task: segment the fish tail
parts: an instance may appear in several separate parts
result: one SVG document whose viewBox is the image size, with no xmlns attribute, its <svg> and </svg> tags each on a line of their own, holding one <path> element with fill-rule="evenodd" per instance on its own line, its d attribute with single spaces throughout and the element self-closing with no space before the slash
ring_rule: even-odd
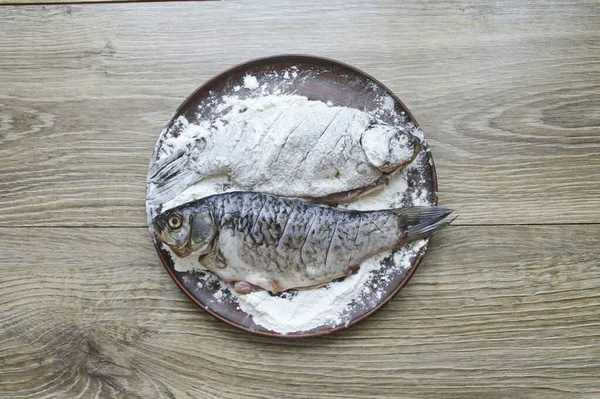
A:
<svg viewBox="0 0 600 399">
<path fill-rule="evenodd" d="M 163 203 L 173 198 L 177 194 L 187 188 L 199 179 L 198 175 L 190 169 L 188 157 L 184 156 L 183 150 L 179 150 L 167 158 L 159 161 L 155 162 L 150 171 L 149 179 L 152 184 L 152 197 L 155 202 Z"/>
<path fill-rule="evenodd" d="M 404 235 L 405 242 L 410 242 L 429 237 L 452 223 L 456 218 L 449 220 L 445 218 L 454 211 L 450 209 L 433 206 L 431 207 L 421 207 L 401 208 L 393 210 L 394 214 L 399 215 L 400 220 L 405 227 L 405 231 L 406 235 Z"/>
<path fill-rule="evenodd" d="M 183 167 L 185 167 L 187 163 L 184 150 L 180 149 L 166 158 L 162 160 L 154 162 L 150 170 L 150 174 L 149 176 L 151 181 L 157 184 L 164 184 L 168 179 L 178 175 Z"/>
</svg>

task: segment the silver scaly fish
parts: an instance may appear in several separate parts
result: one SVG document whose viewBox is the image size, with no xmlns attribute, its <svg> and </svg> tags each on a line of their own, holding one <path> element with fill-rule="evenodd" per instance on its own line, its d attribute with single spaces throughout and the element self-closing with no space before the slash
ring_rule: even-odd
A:
<svg viewBox="0 0 600 399">
<path fill-rule="evenodd" d="M 428 237 L 452 222 L 445 219 L 453 210 L 436 207 L 417 207 L 371 211 L 355 211 L 314 204 L 300 200 L 252 192 L 233 192 L 206 197 L 166 211 L 154 218 L 155 231 L 162 242 L 166 244 L 179 256 L 199 255 L 201 264 L 224 281 L 232 283 L 237 293 L 247 293 L 258 287 L 273 292 L 319 286 L 348 275 L 355 271 L 365 259 L 384 251 L 398 248 L 409 242 Z"/>
</svg>

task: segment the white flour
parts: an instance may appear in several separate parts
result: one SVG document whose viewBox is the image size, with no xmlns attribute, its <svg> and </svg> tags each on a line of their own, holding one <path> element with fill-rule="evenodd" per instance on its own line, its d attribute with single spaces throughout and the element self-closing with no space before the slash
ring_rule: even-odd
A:
<svg viewBox="0 0 600 399">
<path fill-rule="evenodd" d="M 409 268 L 412 264 L 412 259 L 425 244 L 424 239 L 404 247 L 401 254 L 395 258 L 395 266 L 390 268 L 384 278 L 374 282 L 371 275 L 373 271 L 381 267 L 380 263 L 389 253 L 380 254 L 364 262 L 358 273 L 350 276 L 340 282 L 333 282 L 324 287 L 312 290 L 298 291 L 293 298 L 277 297 L 271 296 L 267 291 L 259 291 L 246 295 L 236 297 L 241 309 L 252 316 L 255 323 L 274 331 L 284 334 L 305 331 L 322 326 L 328 326 L 333 327 L 346 324 L 349 320 L 345 317 L 353 301 L 363 302 L 370 301 L 369 305 L 375 305 L 381 298 L 382 290 L 378 289 L 378 285 L 387 283 L 390 275 Z"/>
<path fill-rule="evenodd" d="M 257 78 L 251 75 L 246 75 L 244 78 L 244 87 L 245 87 L 249 89 L 255 89 L 259 87 L 258 81 Z"/>
<path fill-rule="evenodd" d="M 297 333 L 323 326 L 335 327 L 347 324 L 350 320 L 349 311 L 359 305 L 375 306 L 381 299 L 382 289 L 389 284 L 393 276 L 411 267 L 416 256 L 426 245 L 426 240 L 420 240 L 394 252 L 386 252 L 366 260 L 355 274 L 317 289 L 301 291 L 274 296 L 263 290 L 245 295 L 238 295 L 223 282 L 208 307 L 217 308 L 221 301 L 235 301 L 240 309 L 252 317 L 255 324 L 282 334 Z M 177 122 L 183 132 L 176 138 L 167 136 L 158 155 L 159 159 L 197 139 L 212 134 L 219 134 L 227 124 L 235 123 L 241 112 L 260 114 L 272 109 L 291 107 L 329 107 L 333 106 L 319 101 L 309 101 L 303 96 L 281 94 L 262 96 L 250 99 L 241 99 L 234 95 L 221 98 L 221 110 L 227 111 L 218 121 L 191 123 L 181 116 Z M 412 164 L 392 177 L 389 183 L 384 189 L 340 206 L 360 210 L 379 209 L 411 205 L 431 205 L 430 193 L 424 190 L 409 191 L 408 174 L 421 164 L 425 158 L 424 150 Z M 195 199 L 218 193 L 238 190 L 228 175 L 216 175 L 204 179 L 181 193 L 163 205 L 162 209 L 167 209 Z M 374 141 L 369 148 L 368 159 L 376 162 L 384 157 L 391 147 L 398 143 Z M 193 255 L 182 259 L 172 254 L 175 270 L 186 271 L 202 269 L 201 265 Z M 243 87 L 261 92 L 257 77 L 246 75 L 233 91 L 237 92 Z M 380 98 L 380 106 L 390 111 L 393 107 L 393 100 L 386 94 Z M 393 255 L 392 265 L 382 270 L 382 259 Z M 215 277 L 208 272 L 198 282 L 199 287 Z M 286 79 L 297 76 L 296 70 L 291 69 L 283 74 Z M 292 183 L 286 179 L 274 182 L 283 187 Z M 423 140 L 421 132 L 413 128 L 411 132 Z M 261 160 L 248 159 L 248 167 Z M 149 197 L 152 190 L 149 186 Z"/>
<path fill-rule="evenodd" d="M 401 132 L 398 127 L 383 123 L 372 115 L 354 108 L 329 105 L 297 95 L 268 95 L 247 99 L 225 95 L 215 109 L 217 116 L 214 120 L 191 123 L 183 116 L 179 116 L 174 125 L 179 134 L 164 141 L 160 151 L 155 181 L 165 182 L 160 190 L 152 193 L 155 201 L 168 204 L 179 203 L 177 196 L 188 196 L 182 189 L 200 181 L 201 186 L 206 178 L 216 175 L 227 176 L 238 189 L 295 197 L 322 197 L 371 185 L 387 173 L 410 161 L 414 154 L 417 140 L 407 132 Z"/>
</svg>

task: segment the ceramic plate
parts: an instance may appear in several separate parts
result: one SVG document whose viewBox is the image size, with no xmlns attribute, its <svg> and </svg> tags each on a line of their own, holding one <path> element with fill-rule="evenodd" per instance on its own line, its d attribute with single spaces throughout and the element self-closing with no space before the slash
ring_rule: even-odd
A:
<svg viewBox="0 0 600 399">
<path fill-rule="evenodd" d="M 384 122 L 391 124 L 410 123 L 418 128 L 417 122 L 401 101 L 388 89 L 376 79 L 353 67 L 334 60 L 300 55 L 282 55 L 249 61 L 234 67 L 214 77 L 200 87 L 183 102 L 159 138 L 151 163 L 154 163 L 165 135 L 171 134 L 179 117 L 184 116 L 188 121 L 211 120 L 218 116 L 219 98 L 233 94 L 250 97 L 273 94 L 297 94 L 332 105 L 352 107 L 375 115 Z M 427 247 L 427 241 L 411 251 L 404 247 L 381 259 L 381 270 L 371 273 L 368 290 L 360 295 L 336 322 L 329 322 L 306 331 L 294 331 L 282 334 L 255 323 L 252 317 L 241 309 L 235 296 L 223 291 L 220 283 L 199 271 L 185 272 L 177 271 L 170 255 L 158 240 L 150 223 L 153 241 L 164 266 L 174 281 L 187 296 L 200 307 L 215 317 L 230 325 L 254 334 L 269 336 L 305 337 L 329 334 L 351 326 L 363 320 L 389 302 L 407 282 L 416 270 Z M 437 183 L 434 164 L 425 141 L 423 149 L 416 161 L 417 166 L 403 171 L 396 178 L 405 180 L 403 192 L 391 193 L 394 200 L 393 206 L 411 206 L 417 197 L 437 205 Z M 147 207 L 149 218 L 161 210 L 152 208 L 153 204 L 148 202 Z M 244 85 L 244 77 L 252 76 L 252 85 Z"/>
</svg>

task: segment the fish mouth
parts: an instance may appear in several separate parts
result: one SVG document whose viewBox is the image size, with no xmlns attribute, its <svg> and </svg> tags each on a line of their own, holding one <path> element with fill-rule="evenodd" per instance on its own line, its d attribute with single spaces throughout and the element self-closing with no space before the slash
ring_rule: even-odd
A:
<svg viewBox="0 0 600 399">
<path fill-rule="evenodd" d="M 155 229 L 155 233 L 161 243 L 162 243 L 168 246 L 170 250 L 180 257 L 185 257 L 191 254 L 191 249 L 187 246 L 179 247 L 173 244 L 169 243 L 169 242 L 166 238 L 160 231 L 160 230 Z"/>
<path fill-rule="evenodd" d="M 169 245 L 169 248 L 176 254 L 181 257 L 185 257 L 189 255 L 190 255 L 191 251 L 188 247 L 184 247 L 180 248 L 173 246 Z"/>
</svg>

